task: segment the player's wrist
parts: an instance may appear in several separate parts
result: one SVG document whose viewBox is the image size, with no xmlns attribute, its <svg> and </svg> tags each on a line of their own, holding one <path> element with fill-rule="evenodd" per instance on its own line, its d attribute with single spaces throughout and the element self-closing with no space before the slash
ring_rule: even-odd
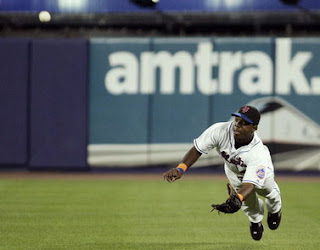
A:
<svg viewBox="0 0 320 250">
<path fill-rule="evenodd" d="M 237 194 L 241 202 L 242 202 L 244 198 L 242 194 Z"/>
<path fill-rule="evenodd" d="M 185 163 L 181 163 L 175 168 L 178 170 L 183 174 L 187 171 L 188 167 Z"/>
</svg>

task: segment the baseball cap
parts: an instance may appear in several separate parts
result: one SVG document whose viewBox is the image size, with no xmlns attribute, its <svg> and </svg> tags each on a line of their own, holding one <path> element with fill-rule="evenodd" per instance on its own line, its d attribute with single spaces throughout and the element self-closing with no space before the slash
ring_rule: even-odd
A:
<svg viewBox="0 0 320 250">
<path fill-rule="evenodd" d="M 249 123 L 254 125 L 258 125 L 260 120 L 260 114 L 258 110 L 255 107 L 246 105 L 247 106 L 243 106 L 238 110 L 240 111 L 230 114 L 233 116 L 240 117 L 242 118 Z"/>
</svg>

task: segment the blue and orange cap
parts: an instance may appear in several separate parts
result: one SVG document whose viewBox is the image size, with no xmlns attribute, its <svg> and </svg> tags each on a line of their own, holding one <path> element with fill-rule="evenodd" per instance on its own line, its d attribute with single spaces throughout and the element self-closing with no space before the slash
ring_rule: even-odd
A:
<svg viewBox="0 0 320 250">
<path fill-rule="evenodd" d="M 258 125 L 260 120 L 260 113 L 255 107 L 246 105 L 247 106 L 243 106 L 238 110 L 240 111 L 230 114 L 233 116 L 240 117 L 242 118 L 249 123 L 254 125 Z"/>
</svg>

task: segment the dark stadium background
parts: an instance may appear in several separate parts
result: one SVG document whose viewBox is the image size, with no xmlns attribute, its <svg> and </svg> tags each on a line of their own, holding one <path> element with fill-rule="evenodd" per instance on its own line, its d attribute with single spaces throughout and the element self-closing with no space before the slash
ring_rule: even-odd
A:
<svg viewBox="0 0 320 250">
<path fill-rule="evenodd" d="M 56 1 L 2 0 L 0 4 L 0 50 L 2 57 L 0 79 L 2 83 L 0 115 L 1 119 L 0 168 L 5 169 L 71 169 L 90 170 L 87 163 L 88 123 L 88 108 L 82 98 L 88 98 L 86 72 L 80 72 L 75 76 L 71 70 L 62 71 L 72 62 L 57 59 L 51 62 L 55 66 L 41 64 L 48 56 L 67 51 L 74 54 L 75 68 L 86 68 L 88 56 L 84 51 L 88 39 L 93 38 L 119 37 L 124 38 L 135 37 L 139 38 L 148 37 L 247 37 L 319 37 L 320 19 L 320 5 L 318 1 L 297 0 L 247 1 L 243 0 L 215 1 L 204 0 L 192 1 L 176 0 L 178 1 L 161 0 L 155 3 L 150 0 L 69 1 L 65 0 Z M 49 75 L 57 84 L 57 89 L 42 88 L 41 83 L 44 75 Z M 75 86 L 67 86 L 64 81 L 72 77 L 77 84 L 77 95 L 69 97 Z M 36 69 L 30 69 L 26 58 L 33 52 L 37 53 L 31 60 L 39 63 Z M 38 15 L 42 11 L 48 11 L 51 16 L 50 22 L 41 22 Z M 46 41 L 57 42 L 63 40 L 65 47 L 57 52 L 54 44 L 47 46 Z M 59 98 L 50 95 L 58 89 L 63 90 L 68 94 L 61 94 Z M 37 155 L 38 148 L 43 148 L 41 155 Z M 30 85 L 31 81 L 36 81 L 31 89 Z M 156 166 L 162 170 L 164 166 Z M 56 127 L 62 127 L 57 132 Z M 48 131 L 53 131 L 49 137 Z"/>
</svg>

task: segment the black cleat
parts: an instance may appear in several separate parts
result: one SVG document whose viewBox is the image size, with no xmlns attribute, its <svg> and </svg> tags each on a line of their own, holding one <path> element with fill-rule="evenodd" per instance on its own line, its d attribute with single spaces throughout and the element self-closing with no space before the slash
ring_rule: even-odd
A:
<svg viewBox="0 0 320 250">
<path fill-rule="evenodd" d="M 273 230 L 277 229 L 279 226 L 281 221 L 281 217 L 282 213 L 281 210 L 278 212 L 273 214 L 269 213 L 268 214 L 267 222 L 270 229 Z"/>
<path fill-rule="evenodd" d="M 258 241 L 259 240 L 263 237 L 262 236 L 264 230 L 263 226 L 261 222 L 257 223 L 252 223 L 251 221 L 250 228 L 251 235 L 253 239 Z"/>
</svg>

